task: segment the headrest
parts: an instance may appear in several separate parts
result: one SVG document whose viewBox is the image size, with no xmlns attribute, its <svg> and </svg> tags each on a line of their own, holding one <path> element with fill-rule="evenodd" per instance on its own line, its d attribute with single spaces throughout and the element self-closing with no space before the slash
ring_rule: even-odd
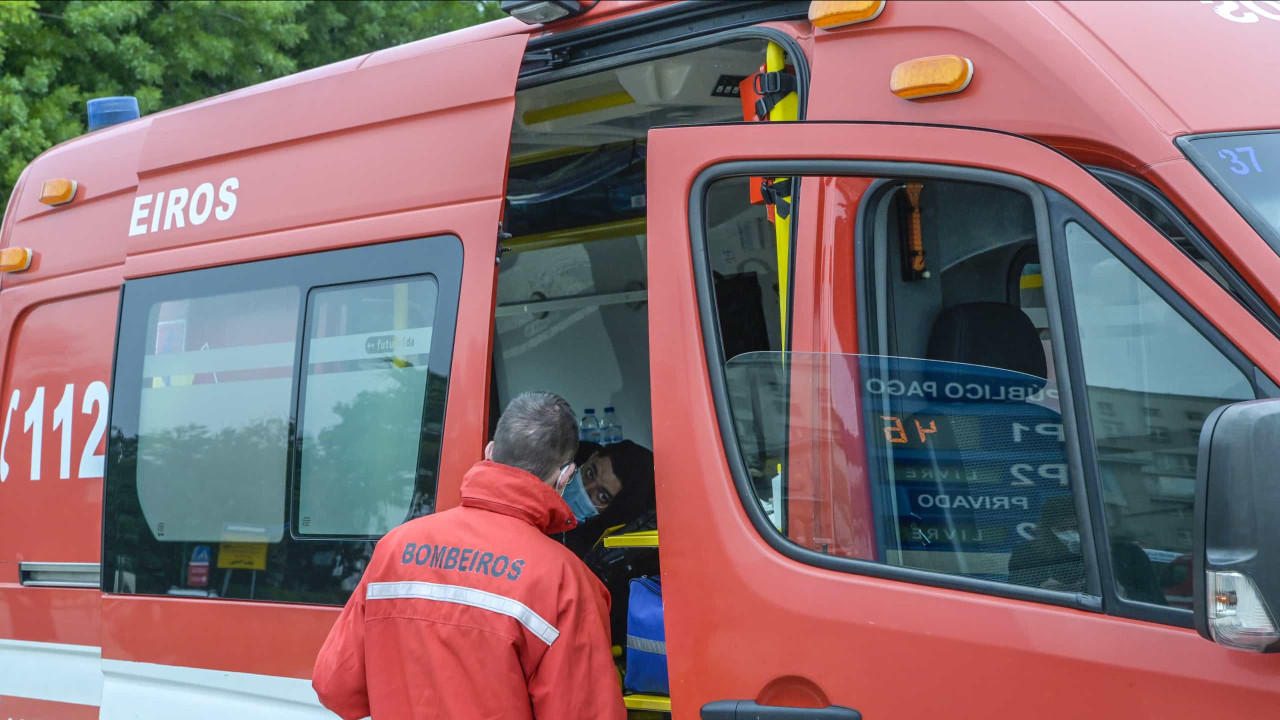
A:
<svg viewBox="0 0 1280 720">
<path fill-rule="evenodd" d="M 1047 376 L 1046 360 L 1039 334 L 1029 317 L 1019 308 L 1009 304 L 992 302 L 975 302 L 944 308 L 935 322 L 927 349 L 928 359 L 987 366 L 1023 373 L 1042 378 Z"/>
</svg>

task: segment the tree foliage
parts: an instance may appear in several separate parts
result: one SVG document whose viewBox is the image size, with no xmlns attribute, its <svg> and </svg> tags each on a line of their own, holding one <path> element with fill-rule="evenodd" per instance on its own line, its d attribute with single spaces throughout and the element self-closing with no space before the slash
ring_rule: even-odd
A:
<svg viewBox="0 0 1280 720">
<path fill-rule="evenodd" d="M 85 101 L 97 96 L 136 95 L 143 115 L 303 70 L 500 17 L 497 1 L 373 0 L 296 0 L 289 2 L 250 0 L 0 0 L 0 209 L 4 209 L 13 185 L 24 167 L 41 151 L 86 131 Z"/>
</svg>

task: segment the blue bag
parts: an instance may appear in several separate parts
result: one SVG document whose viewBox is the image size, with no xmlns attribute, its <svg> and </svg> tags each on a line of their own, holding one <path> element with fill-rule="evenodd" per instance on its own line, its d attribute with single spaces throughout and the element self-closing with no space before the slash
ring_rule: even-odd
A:
<svg viewBox="0 0 1280 720">
<path fill-rule="evenodd" d="M 669 685 L 663 616 L 661 583 L 657 577 L 641 577 L 630 580 L 629 600 L 627 612 L 626 665 L 624 685 L 627 692 L 669 695 Z"/>
</svg>

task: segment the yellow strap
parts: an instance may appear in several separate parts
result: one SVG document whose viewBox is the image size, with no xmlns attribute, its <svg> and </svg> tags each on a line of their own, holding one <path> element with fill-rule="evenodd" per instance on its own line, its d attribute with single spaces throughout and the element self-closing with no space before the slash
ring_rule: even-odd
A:
<svg viewBox="0 0 1280 720">
<path fill-rule="evenodd" d="M 792 210 L 785 219 L 780 216 L 775 205 L 774 220 L 778 266 L 779 293 L 782 346 L 781 350 L 786 351 L 787 326 L 787 304 L 789 279 L 790 231 L 790 221 L 795 212 L 790 195 L 783 199 Z M 770 112 L 769 120 L 773 122 L 798 120 L 798 93 L 792 92 L 779 101 Z M 767 48 L 765 68 L 767 72 L 780 72 L 785 70 L 786 60 L 785 50 L 778 44 L 769 41 Z M 775 182 L 783 181 L 787 178 L 776 178 Z"/>
</svg>

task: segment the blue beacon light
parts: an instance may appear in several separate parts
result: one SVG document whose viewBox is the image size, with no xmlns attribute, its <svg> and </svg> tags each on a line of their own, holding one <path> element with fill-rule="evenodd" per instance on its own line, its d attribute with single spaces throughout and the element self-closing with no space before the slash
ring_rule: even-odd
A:
<svg viewBox="0 0 1280 720">
<path fill-rule="evenodd" d="M 106 97 L 92 99 L 87 102 L 88 120 L 88 128 L 90 132 L 106 127 L 136 119 L 140 117 L 138 101 L 136 97 L 128 96 Z"/>
</svg>

